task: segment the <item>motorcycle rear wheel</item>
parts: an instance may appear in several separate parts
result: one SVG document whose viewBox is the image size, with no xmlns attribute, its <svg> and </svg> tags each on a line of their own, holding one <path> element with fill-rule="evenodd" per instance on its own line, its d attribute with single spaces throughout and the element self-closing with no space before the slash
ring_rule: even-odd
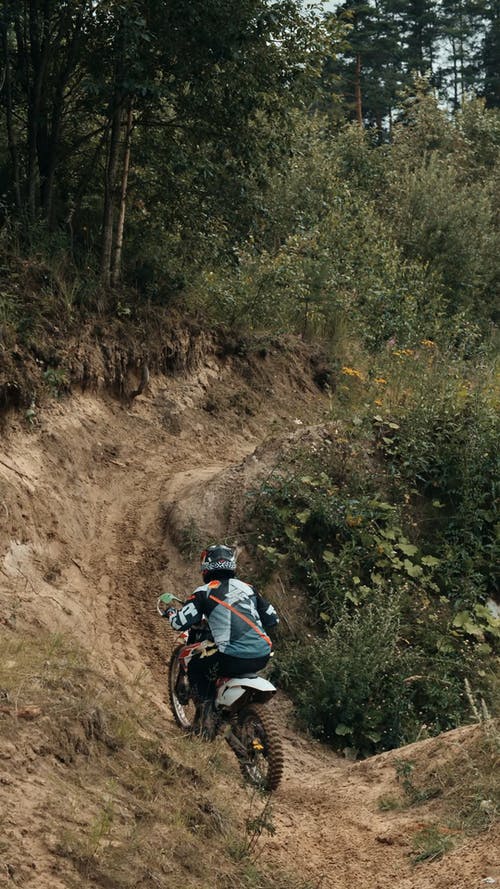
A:
<svg viewBox="0 0 500 889">
<path fill-rule="evenodd" d="M 281 780 L 283 769 L 283 754 L 281 741 L 276 724 L 272 715 L 265 705 L 252 704 L 243 708 L 238 717 L 238 737 L 246 750 L 246 758 L 239 758 L 240 768 L 244 777 L 248 782 L 261 789 L 270 792 L 276 790 Z"/>
<path fill-rule="evenodd" d="M 187 732 L 192 730 L 196 710 L 196 706 L 191 696 L 187 703 L 181 703 L 176 692 L 176 685 L 182 670 L 179 660 L 179 656 L 182 646 L 178 646 L 172 653 L 169 665 L 168 674 L 168 688 L 170 705 L 175 721 L 180 728 Z"/>
</svg>

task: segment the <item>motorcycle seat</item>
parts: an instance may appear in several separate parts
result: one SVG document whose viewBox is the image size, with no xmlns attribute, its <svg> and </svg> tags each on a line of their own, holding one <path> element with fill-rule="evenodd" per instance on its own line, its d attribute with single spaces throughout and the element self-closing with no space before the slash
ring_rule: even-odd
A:
<svg viewBox="0 0 500 889">
<path fill-rule="evenodd" d="M 219 677 L 216 684 L 218 687 L 231 680 L 232 679 L 240 679 L 244 678 L 253 679 L 259 678 L 258 674 L 254 673 L 245 672 L 240 674 L 232 676 Z"/>
</svg>

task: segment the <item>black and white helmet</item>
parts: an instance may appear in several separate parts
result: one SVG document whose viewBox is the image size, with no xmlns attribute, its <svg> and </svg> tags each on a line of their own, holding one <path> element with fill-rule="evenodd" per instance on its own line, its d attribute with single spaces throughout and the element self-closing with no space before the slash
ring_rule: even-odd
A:
<svg viewBox="0 0 500 889">
<path fill-rule="evenodd" d="M 235 552 L 232 548 L 225 545 L 216 544 L 209 547 L 201 553 L 201 562 L 200 569 L 204 576 L 207 572 L 220 571 L 228 571 L 234 573 L 236 570 L 236 556 Z"/>
</svg>

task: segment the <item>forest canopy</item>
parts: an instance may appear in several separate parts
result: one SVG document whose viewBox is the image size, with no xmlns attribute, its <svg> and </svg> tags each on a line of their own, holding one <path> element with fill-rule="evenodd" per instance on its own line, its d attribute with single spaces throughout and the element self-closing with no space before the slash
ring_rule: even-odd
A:
<svg viewBox="0 0 500 889">
<path fill-rule="evenodd" d="M 345 2 L 333 12 L 290 0 L 168 0 L 35 0 L 29 3 L 3 0 L 0 6 L 1 71 L 0 114 L 0 216 L 4 241 L 14 239 L 22 251 L 64 252 L 70 261 L 108 286 L 128 281 L 142 297 L 166 303 L 196 287 L 196 278 L 225 268 L 237 278 L 247 262 L 258 265 L 267 281 L 277 274 L 269 266 L 284 252 L 309 253 L 299 274 L 314 274 L 316 292 L 324 281 L 338 289 L 336 265 L 346 266 L 340 246 L 322 244 L 322 261 L 315 262 L 309 246 L 326 227 L 337 242 L 342 226 L 353 227 L 348 239 L 371 239 L 377 258 L 372 262 L 368 244 L 358 265 L 380 266 L 383 253 L 400 253 L 400 269 L 418 264 L 418 277 L 430 277 L 432 289 L 445 299 L 474 305 L 488 317 L 496 273 L 492 254 L 497 236 L 493 180 L 498 168 L 500 8 L 498 0 Z M 465 214 L 466 224 L 458 226 L 447 197 Z M 319 301 L 302 281 L 300 301 Z M 469 257 L 471 239 L 480 238 L 477 258 Z M 356 121 L 365 135 L 348 132 L 349 121 Z M 425 172 L 418 184 L 414 177 L 420 166 Z M 309 247 L 295 244 L 305 237 Z"/>
</svg>

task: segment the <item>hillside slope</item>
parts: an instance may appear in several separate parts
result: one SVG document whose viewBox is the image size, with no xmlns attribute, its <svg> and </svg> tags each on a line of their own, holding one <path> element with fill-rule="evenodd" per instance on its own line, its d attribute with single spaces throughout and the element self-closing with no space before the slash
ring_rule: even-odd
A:
<svg viewBox="0 0 500 889">
<path fill-rule="evenodd" d="M 0 884 L 42 889 L 76 886 L 117 887 L 190 886 L 298 886 L 301 879 L 313 887 L 423 889 L 427 887 L 467 889 L 500 880 L 494 832 L 476 837 L 441 859 L 415 867 L 411 862 L 412 836 L 434 817 L 436 801 L 406 810 L 380 811 L 378 799 L 398 789 L 394 764 L 398 758 L 430 759 L 459 751 L 469 729 L 361 763 L 349 763 L 294 730 L 285 700 L 277 703 L 287 755 L 283 783 L 271 805 L 275 835 L 260 840 L 260 858 L 270 874 L 291 873 L 284 883 L 258 881 L 252 870 L 236 871 L 225 823 L 242 836 L 255 799 L 240 783 L 236 766 L 220 740 L 212 746 L 180 738 L 165 704 L 165 664 L 173 636 L 155 613 L 155 598 L 162 590 L 185 591 L 198 582 L 196 560 L 182 555 L 198 548 L 197 529 L 218 533 L 231 525 L 231 507 L 242 495 L 242 481 L 272 458 L 273 446 L 258 450 L 264 440 L 277 435 L 276 452 L 306 424 L 325 421 L 329 406 L 314 383 L 306 353 L 273 349 L 253 358 L 245 372 L 231 359 L 205 358 L 187 375 L 154 378 L 147 393 L 128 405 L 92 392 L 53 403 L 27 422 L 12 414 L 5 420 L 0 453 L 1 588 L 0 597 L 5 655 L 1 658 L 0 687 L 5 703 L 0 709 L 0 789 L 2 820 Z M 168 840 L 159 819 L 165 806 L 175 813 Z M 143 772 L 149 768 L 155 791 L 145 793 Z M 145 801 L 146 812 L 136 812 L 140 787 Z M 122 699 L 116 715 L 106 717 L 117 698 Z M 229 506 L 221 511 L 218 491 Z M 162 734 L 166 751 L 157 753 Z"/>
</svg>

